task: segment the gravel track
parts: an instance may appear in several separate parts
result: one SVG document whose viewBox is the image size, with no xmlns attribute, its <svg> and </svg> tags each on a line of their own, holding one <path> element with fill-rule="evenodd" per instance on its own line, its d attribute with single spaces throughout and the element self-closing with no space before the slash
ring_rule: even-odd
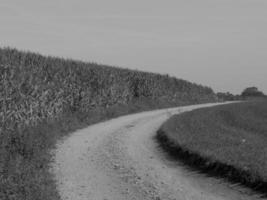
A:
<svg viewBox="0 0 267 200">
<path fill-rule="evenodd" d="M 140 113 L 121 117 L 93 125 L 81 130 L 75 132 L 58 143 L 57 148 L 53 151 L 54 157 L 54 161 L 52 164 L 52 172 L 55 176 L 58 190 L 62 200 L 214 200 L 249 200 L 258 199 L 258 197 L 247 190 L 235 185 L 232 185 L 223 181 L 208 177 L 189 170 L 177 162 L 169 160 L 165 154 L 158 146 L 154 139 L 157 130 L 171 115 L 198 108 L 203 107 L 213 106 L 218 104 L 202 104 Z"/>
</svg>

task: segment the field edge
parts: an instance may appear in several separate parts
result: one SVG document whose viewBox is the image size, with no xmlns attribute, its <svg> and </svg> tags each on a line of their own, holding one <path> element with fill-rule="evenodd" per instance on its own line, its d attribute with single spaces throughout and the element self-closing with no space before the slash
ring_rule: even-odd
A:
<svg viewBox="0 0 267 200">
<path fill-rule="evenodd" d="M 177 144 L 168 137 L 165 131 L 161 128 L 157 132 L 154 139 L 158 143 L 159 147 L 163 149 L 170 159 L 181 162 L 183 164 L 193 170 L 206 175 L 218 178 L 221 178 L 227 181 L 235 184 L 239 184 L 251 189 L 255 192 L 267 197 L 267 182 L 263 180 L 259 177 L 253 180 L 253 176 L 249 172 L 221 162 L 212 160 L 207 157 L 204 157 L 199 154 L 181 146 Z"/>
</svg>

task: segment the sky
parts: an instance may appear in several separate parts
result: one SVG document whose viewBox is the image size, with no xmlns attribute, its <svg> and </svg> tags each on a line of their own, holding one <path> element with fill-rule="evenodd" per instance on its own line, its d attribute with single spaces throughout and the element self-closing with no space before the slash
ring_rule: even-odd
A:
<svg viewBox="0 0 267 200">
<path fill-rule="evenodd" d="M 238 95 L 245 87 L 256 86 L 267 94 L 267 0 L 261 0 L 133 0 L 28 0 L 0 0 L 0 47 L 10 46 L 23 50 L 28 50 L 44 54 L 69 58 L 152 72 L 157 72 L 170 75 L 197 83 L 212 87 L 217 92 L 224 92 L 229 91 Z"/>
</svg>

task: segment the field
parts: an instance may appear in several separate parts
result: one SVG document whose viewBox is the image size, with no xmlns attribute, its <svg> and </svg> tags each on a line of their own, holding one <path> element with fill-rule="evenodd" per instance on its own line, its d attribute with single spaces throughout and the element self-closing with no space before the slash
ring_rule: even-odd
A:
<svg viewBox="0 0 267 200">
<path fill-rule="evenodd" d="M 49 171 L 49 164 L 52 158 L 50 152 L 56 144 L 57 140 L 77 129 L 114 117 L 135 112 L 167 107 L 217 101 L 216 96 L 211 88 L 200 85 L 165 75 L 137 71 L 65 59 L 50 57 L 45 57 L 35 53 L 23 52 L 8 48 L 0 49 L 0 200 L 16 200 L 20 199 L 27 200 L 58 200 L 59 196 L 55 188 L 55 183 Z"/>
<path fill-rule="evenodd" d="M 172 155 L 194 168 L 209 174 L 226 178 L 231 181 L 238 182 L 265 193 L 267 188 L 267 100 L 260 100 L 258 101 L 244 102 L 218 106 L 210 108 L 200 109 L 174 116 L 163 125 L 158 132 L 157 137 L 163 147 L 169 151 Z"/>
</svg>

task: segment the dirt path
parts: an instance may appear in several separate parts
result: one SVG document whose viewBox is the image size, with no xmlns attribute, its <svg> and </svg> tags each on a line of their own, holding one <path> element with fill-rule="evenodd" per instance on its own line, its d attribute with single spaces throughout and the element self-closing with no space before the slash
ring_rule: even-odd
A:
<svg viewBox="0 0 267 200">
<path fill-rule="evenodd" d="M 59 192 L 63 200 L 172 200 L 209 200 L 213 199 L 224 200 L 240 200 L 257 199 L 256 196 L 249 195 L 249 192 L 236 186 L 233 186 L 220 180 L 205 177 L 189 170 L 175 162 L 168 160 L 153 138 L 160 125 L 172 115 L 180 112 L 202 107 L 211 106 L 215 104 L 208 104 L 204 105 L 191 106 L 147 112 L 122 117 L 94 125 L 74 133 L 69 137 L 59 143 L 55 152 L 55 160 L 52 166 L 53 172 L 55 175 Z"/>
</svg>

